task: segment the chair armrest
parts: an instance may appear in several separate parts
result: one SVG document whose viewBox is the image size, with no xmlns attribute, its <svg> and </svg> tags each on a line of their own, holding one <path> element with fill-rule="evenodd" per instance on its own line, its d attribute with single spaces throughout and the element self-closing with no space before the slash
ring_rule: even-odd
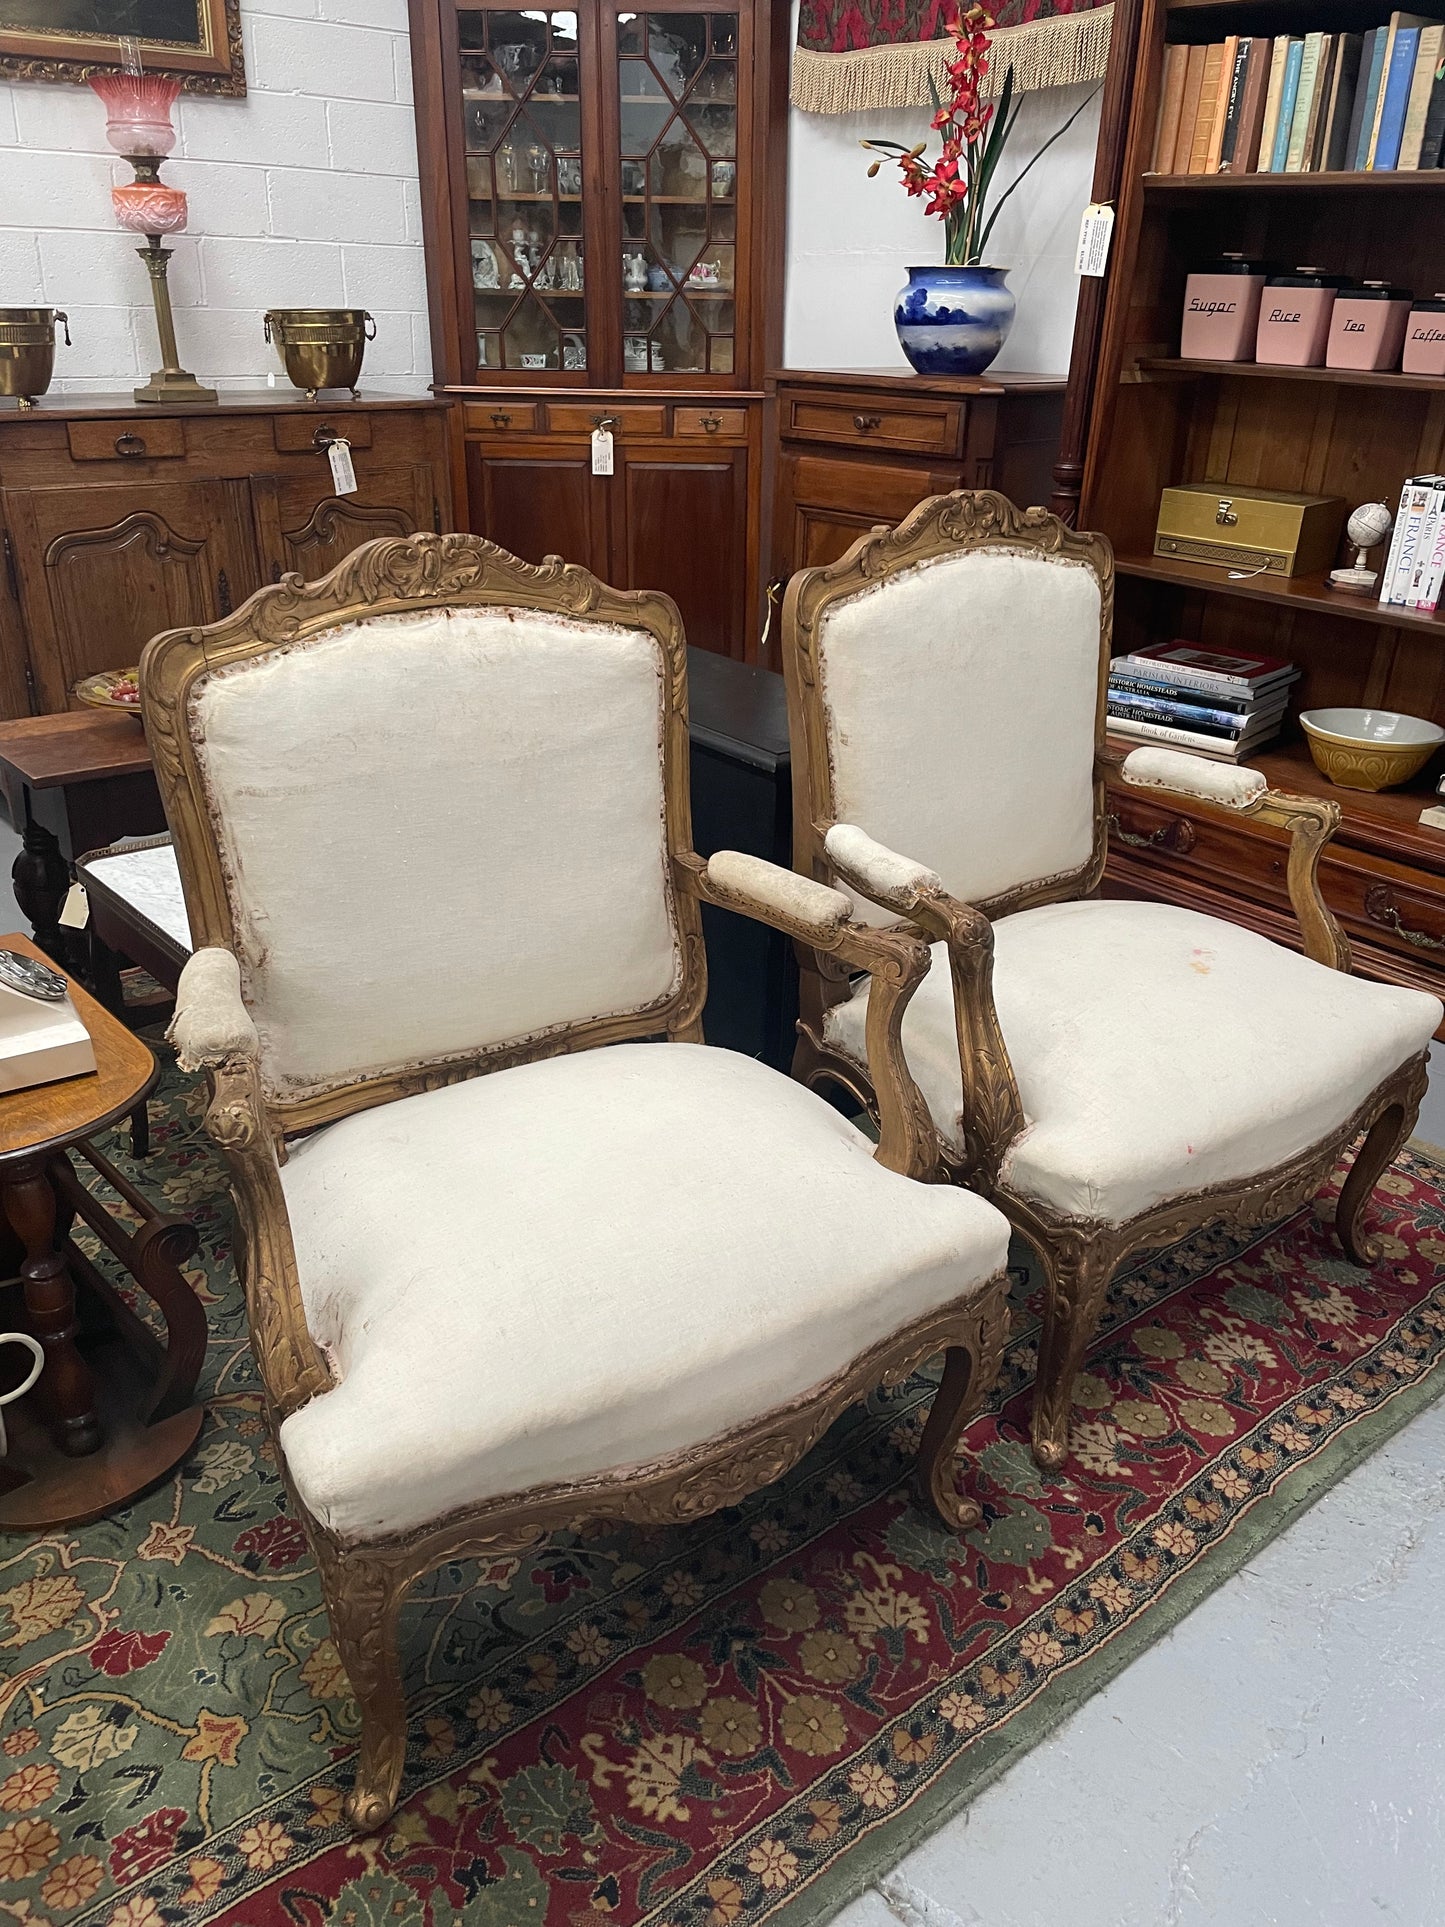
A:
<svg viewBox="0 0 1445 1927">
<path fill-rule="evenodd" d="M 333 1377 L 307 1326 L 273 1132 L 260 1083 L 258 1035 L 241 997 L 239 965 L 231 951 L 216 947 L 197 950 L 183 969 L 177 991 L 176 1012 L 168 1032 L 182 1070 L 207 1069 L 211 1096 L 204 1123 L 230 1166 L 242 1234 L 241 1264 L 253 1348 L 277 1423 L 333 1383 Z"/>
<path fill-rule="evenodd" d="M 175 1011 L 166 1035 L 176 1048 L 178 1067 L 187 1072 L 218 1066 L 233 1059 L 255 1059 L 260 1048 L 256 1029 L 242 998 L 239 965 L 231 951 L 212 946 L 195 951 L 182 970 L 177 989 Z"/>
<path fill-rule="evenodd" d="M 1121 756 L 1110 748 L 1100 752 L 1099 763 L 1134 788 L 1159 790 L 1189 798 L 1234 817 L 1247 816 L 1290 835 L 1287 886 L 1307 957 L 1323 965 L 1348 973 L 1353 965 L 1349 944 L 1323 899 L 1318 880 L 1319 857 L 1341 820 L 1338 803 L 1271 789 L 1261 771 L 1215 763 L 1177 750 L 1142 748 Z"/>
<path fill-rule="evenodd" d="M 980 911 L 945 892 L 937 872 L 882 845 L 857 826 L 833 823 L 823 835 L 824 852 L 837 875 L 860 895 L 908 916 L 932 938 L 948 945 L 962 1083 L 963 1176 L 986 1189 L 995 1180 L 1005 1150 L 1025 1124 L 1024 1110 L 998 1017 L 992 983 L 994 939 L 990 922 Z"/>
<path fill-rule="evenodd" d="M 725 850 L 705 862 L 693 851 L 674 856 L 674 872 L 679 888 L 703 902 L 753 918 L 871 975 L 866 1037 L 869 1070 L 878 1107 L 880 1130 L 877 1161 L 887 1168 L 915 1178 L 931 1178 L 938 1166 L 937 1139 L 927 1107 L 908 1069 L 901 1042 L 901 1027 L 906 1006 L 929 970 L 930 952 L 923 934 L 912 928 L 877 929 L 851 922 L 852 904 L 844 894 L 761 859 Z"/>
</svg>

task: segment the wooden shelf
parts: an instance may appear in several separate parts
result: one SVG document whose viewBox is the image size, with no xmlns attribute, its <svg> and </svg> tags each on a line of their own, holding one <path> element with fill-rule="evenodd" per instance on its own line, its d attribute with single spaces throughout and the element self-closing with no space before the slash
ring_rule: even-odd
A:
<svg viewBox="0 0 1445 1927">
<path fill-rule="evenodd" d="M 1376 387 L 1401 391 L 1445 391 L 1445 377 L 1405 374 L 1398 371 L 1360 371 L 1323 367 L 1295 367 L 1267 364 L 1149 356 L 1140 358 L 1135 366 L 1150 372 L 1256 378 L 1325 383 L 1332 385 Z"/>
<path fill-rule="evenodd" d="M 1445 169 L 1295 173 L 1255 173 L 1203 175 L 1144 174 L 1143 187 L 1149 195 L 1256 193 L 1318 194 L 1324 192 L 1354 191 L 1373 192 L 1409 190 L 1422 191 L 1445 191 Z"/>
<path fill-rule="evenodd" d="M 1160 581 L 1223 595 L 1236 596 L 1298 610 L 1312 610 L 1376 627 L 1427 629 L 1445 635 L 1445 609 L 1425 614 L 1399 605 L 1381 606 L 1374 598 L 1359 597 L 1328 589 L 1322 576 L 1282 578 L 1263 574 L 1234 581 L 1220 567 L 1183 562 L 1157 556 L 1118 554 L 1115 559 L 1117 573 L 1134 578 Z"/>
</svg>

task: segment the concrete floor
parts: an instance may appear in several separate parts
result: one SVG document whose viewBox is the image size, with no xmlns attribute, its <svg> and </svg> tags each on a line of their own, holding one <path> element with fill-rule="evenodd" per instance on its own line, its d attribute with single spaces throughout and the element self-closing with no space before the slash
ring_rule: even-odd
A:
<svg viewBox="0 0 1445 1927">
<path fill-rule="evenodd" d="M 1063 1725 L 835 1919 L 835 1927 L 1353 1927 L 1375 1919 L 1405 1927 L 1438 1927 L 1445 1914 L 1445 1690 L 1441 1687 L 1439 1601 L 1445 1589 L 1445 1402 L 1421 1415 Z M 1436 1045 L 1434 1074 L 1417 1135 L 1445 1146 L 1445 1050 Z M 9 873 L 19 838 L 0 819 L 0 931 L 29 929 L 10 892 Z"/>
</svg>

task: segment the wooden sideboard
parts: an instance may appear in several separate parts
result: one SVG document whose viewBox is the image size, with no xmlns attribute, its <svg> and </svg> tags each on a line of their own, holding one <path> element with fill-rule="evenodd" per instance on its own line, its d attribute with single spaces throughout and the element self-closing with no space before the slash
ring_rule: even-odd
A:
<svg viewBox="0 0 1445 1927">
<path fill-rule="evenodd" d="M 780 370 L 774 377 L 778 447 L 775 467 L 770 575 L 778 585 L 799 569 L 835 561 L 858 537 L 879 523 L 895 523 L 928 495 L 960 488 L 996 488 L 1021 506 L 1046 502 L 1050 493 L 1066 385 L 1065 378 L 1016 373 L 951 379 L 877 370 L 829 371 Z"/>
<path fill-rule="evenodd" d="M 0 587 L 0 718 L 57 712 L 71 706 L 74 683 L 93 672 L 132 666 L 149 637 L 167 627 L 214 621 L 286 570 L 319 577 L 358 544 L 376 536 L 452 527 L 445 405 L 423 398 L 309 403 L 267 393 L 228 399 L 218 406 L 140 406 L 123 397 L 57 397 L 0 416 L 0 529 L 5 575 Z M 354 495 L 336 496 L 326 447 L 341 436 L 351 444 L 358 487 Z"/>
</svg>

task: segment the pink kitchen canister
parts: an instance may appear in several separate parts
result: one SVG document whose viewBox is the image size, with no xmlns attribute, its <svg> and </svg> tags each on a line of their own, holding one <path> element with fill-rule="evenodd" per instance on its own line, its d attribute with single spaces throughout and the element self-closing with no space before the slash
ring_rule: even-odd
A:
<svg viewBox="0 0 1445 1927">
<path fill-rule="evenodd" d="M 1180 350 L 1182 358 L 1229 362 L 1247 361 L 1253 358 L 1261 298 L 1268 272 L 1266 264 L 1250 261 L 1240 254 L 1227 254 L 1209 268 L 1190 274 L 1186 282 Z"/>
<path fill-rule="evenodd" d="M 1432 297 L 1416 299 L 1408 317 L 1401 365 L 1404 373 L 1418 375 L 1445 376 L 1445 292 L 1437 292 Z"/>
<path fill-rule="evenodd" d="M 1412 302 L 1410 291 L 1368 280 L 1358 287 L 1339 291 L 1331 315 L 1326 352 L 1326 365 L 1332 368 L 1369 371 L 1392 370 L 1398 368 Z"/>
<path fill-rule="evenodd" d="M 1262 364 L 1303 367 L 1323 365 L 1331 318 L 1338 292 L 1351 286 L 1346 277 L 1327 275 L 1314 266 L 1301 266 L 1286 274 L 1270 276 L 1262 294 L 1256 341 L 1256 360 Z"/>
</svg>

